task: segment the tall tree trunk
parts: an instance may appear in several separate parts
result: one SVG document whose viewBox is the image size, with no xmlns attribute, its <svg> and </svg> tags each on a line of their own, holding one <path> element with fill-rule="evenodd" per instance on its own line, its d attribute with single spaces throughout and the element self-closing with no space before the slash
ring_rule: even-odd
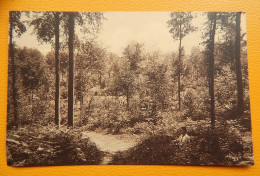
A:
<svg viewBox="0 0 260 176">
<path fill-rule="evenodd" d="M 181 24 L 180 26 L 180 32 L 179 36 L 180 34 L 179 43 L 179 53 L 178 68 L 178 108 L 180 112 L 181 108 L 181 100 L 180 96 L 181 92 L 181 88 L 180 83 L 181 85 L 180 81 L 181 73 L 181 47 L 182 47 L 181 43 L 182 39 L 181 32 Z"/>
<path fill-rule="evenodd" d="M 69 18 L 68 22 L 69 24 L 69 39 L 68 43 L 69 51 L 69 73 L 68 90 L 68 125 L 72 127 L 73 127 L 73 112 L 74 88 L 74 45 L 73 47 L 74 39 L 74 12 L 68 12 Z"/>
<path fill-rule="evenodd" d="M 102 88 L 102 77 L 100 69 L 99 71 L 99 84 L 101 90 Z"/>
<path fill-rule="evenodd" d="M 55 12 L 54 17 L 55 15 L 55 30 L 54 28 L 55 36 L 55 73 L 56 77 L 55 100 L 55 125 L 60 126 L 60 77 L 59 72 L 60 68 L 59 59 L 59 29 L 60 21 L 59 17 L 60 13 L 59 12 Z"/>
<path fill-rule="evenodd" d="M 33 114 L 34 116 L 33 111 L 33 101 L 34 97 L 33 94 L 33 90 L 31 90 L 31 95 L 30 99 L 31 107 L 31 120 L 34 119 Z"/>
<path fill-rule="evenodd" d="M 236 28 L 235 45 L 235 60 L 236 70 L 237 88 L 237 96 L 238 102 L 237 106 L 238 110 L 238 115 L 242 115 L 244 112 L 244 108 L 243 91 L 242 77 L 241 68 L 240 51 L 240 26 L 241 12 L 237 12 L 236 15 Z"/>
<path fill-rule="evenodd" d="M 129 104 L 130 99 L 129 88 L 128 86 L 126 89 L 126 109 L 129 110 L 129 106 L 130 102 Z"/>
<path fill-rule="evenodd" d="M 80 126 L 82 126 L 82 117 L 83 103 L 83 95 L 81 95 L 80 100 Z"/>
<path fill-rule="evenodd" d="M 94 96 L 92 96 L 89 102 L 88 109 L 88 114 L 90 117 L 91 113 L 91 105 L 94 98 Z M 85 120 L 88 121 L 88 120 L 89 119 Z"/>
<path fill-rule="evenodd" d="M 15 72 L 16 68 L 14 58 L 14 54 L 13 37 L 13 27 L 14 29 L 13 18 L 14 18 L 12 12 L 10 12 L 9 17 L 10 24 L 9 43 L 9 56 L 11 60 L 12 66 L 12 87 L 13 97 L 12 95 L 13 103 L 13 111 L 14 119 L 13 117 L 15 127 L 18 128 L 18 122 L 17 105 L 17 98 L 16 100 L 17 94 L 17 90 L 15 86 L 16 80 L 16 76 Z"/>
<path fill-rule="evenodd" d="M 209 69 L 208 73 L 209 79 L 209 86 L 210 104 L 211 108 L 210 110 L 211 122 L 211 126 L 213 130 L 215 126 L 215 105 L 214 88 L 214 42 L 216 26 L 216 13 L 214 13 L 212 20 L 210 32 L 210 36 L 209 51 Z"/>
<path fill-rule="evenodd" d="M 83 101 L 83 72 L 81 67 L 80 69 L 80 81 L 81 79 L 80 86 L 80 126 L 82 126 L 82 115 Z M 81 63 L 83 63 L 82 60 L 81 58 Z"/>
<path fill-rule="evenodd" d="M 127 105 L 126 106 L 127 110 L 129 110 L 129 87 L 127 87 L 126 94 Z"/>
</svg>

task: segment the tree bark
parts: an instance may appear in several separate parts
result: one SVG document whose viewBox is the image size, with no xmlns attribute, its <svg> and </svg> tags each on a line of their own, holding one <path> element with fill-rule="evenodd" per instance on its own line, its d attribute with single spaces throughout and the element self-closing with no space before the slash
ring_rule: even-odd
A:
<svg viewBox="0 0 260 176">
<path fill-rule="evenodd" d="M 127 104 L 126 107 L 128 111 L 129 109 L 129 87 L 127 87 L 126 94 Z"/>
<path fill-rule="evenodd" d="M 99 73 L 99 84 L 101 90 L 102 88 L 102 77 L 100 69 L 98 73 Z"/>
<path fill-rule="evenodd" d="M 69 51 L 69 73 L 68 90 L 68 126 L 73 127 L 73 112 L 74 88 L 74 45 L 73 47 L 74 39 L 74 12 L 68 12 L 69 18 L 68 23 L 69 21 L 69 39 L 68 43 Z"/>
<path fill-rule="evenodd" d="M 60 13 L 59 12 L 55 12 L 54 16 L 55 18 L 55 30 L 54 28 L 55 36 L 55 73 L 56 77 L 55 100 L 55 125 L 60 126 L 60 77 L 59 73 L 60 69 L 59 58 L 59 29 L 60 21 L 59 17 Z"/>
<path fill-rule="evenodd" d="M 181 32 L 181 24 L 180 27 L 180 32 L 179 37 L 180 35 L 179 42 L 179 53 L 178 68 L 178 108 L 180 112 L 181 110 L 181 97 L 180 99 L 181 90 L 180 90 L 181 88 L 180 83 L 181 85 L 180 81 L 181 73 L 181 45 L 182 47 L 181 43 L 182 39 Z"/>
<path fill-rule="evenodd" d="M 81 95 L 80 100 L 80 126 L 82 126 L 82 117 L 83 103 L 83 95 Z"/>
<path fill-rule="evenodd" d="M 33 109 L 33 101 L 34 97 L 33 94 L 33 90 L 31 90 L 31 96 L 30 100 L 31 98 L 30 104 L 31 102 L 31 120 L 35 118 L 32 116 L 34 116 Z"/>
<path fill-rule="evenodd" d="M 83 68 L 80 68 L 80 81 L 81 79 L 80 86 L 80 126 L 82 126 L 82 116 L 83 102 L 84 98 L 83 100 Z M 83 63 L 82 57 L 81 59 L 81 63 Z"/>
<path fill-rule="evenodd" d="M 211 110 L 210 108 L 211 126 L 213 130 L 215 127 L 215 105 L 214 88 L 214 42 L 216 26 L 216 13 L 214 13 L 214 15 L 212 19 L 212 25 L 210 31 L 210 35 L 209 52 L 209 70 L 208 74 L 209 78 L 209 90 L 210 102 Z"/>
<path fill-rule="evenodd" d="M 12 12 L 10 12 L 9 15 L 10 26 L 9 41 L 9 56 L 11 60 L 12 66 L 12 85 L 13 97 L 12 95 L 13 102 L 14 124 L 17 129 L 18 127 L 18 122 L 17 105 L 17 98 L 16 100 L 17 94 L 17 90 L 15 86 L 16 80 L 16 73 L 15 75 L 16 68 L 14 58 L 14 54 L 13 37 L 13 27 L 14 29 L 13 18 L 14 18 Z"/>
<path fill-rule="evenodd" d="M 237 90 L 237 96 L 238 102 L 237 107 L 238 115 L 242 115 L 244 112 L 244 108 L 243 91 L 242 77 L 241 68 L 240 51 L 240 26 L 241 12 L 237 12 L 236 15 L 236 28 L 235 45 L 235 58 L 236 72 Z"/>
</svg>

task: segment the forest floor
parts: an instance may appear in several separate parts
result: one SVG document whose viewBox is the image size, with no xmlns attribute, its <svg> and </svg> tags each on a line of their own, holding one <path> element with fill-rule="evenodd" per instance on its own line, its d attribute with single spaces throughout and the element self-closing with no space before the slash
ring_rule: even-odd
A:
<svg viewBox="0 0 260 176">
<path fill-rule="evenodd" d="M 139 152 L 141 154 L 145 153 L 147 149 L 151 147 L 149 143 L 153 138 L 152 136 L 145 134 L 131 134 L 129 133 L 113 135 L 112 134 L 108 134 L 106 130 L 100 130 L 93 131 L 82 131 L 82 139 L 87 138 L 98 147 L 96 148 L 102 152 L 103 152 L 103 157 L 100 164 L 102 165 L 115 164 L 121 164 L 121 160 L 127 163 L 131 163 L 131 159 L 135 158 L 135 154 Z M 230 165 L 235 163 L 238 165 L 247 165 L 253 163 L 252 143 L 251 132 L 246 128 L 242 126 L 235 120 L 229 120 L 225 123 L 232 126 L 232 128 L 226 128 L 230 129 L 220 134 L 221 139 L 226 136 L 227 144 L 229 148 L 227 152 L 224 156 L 226 160 L 230 160 Z M 208 140 L 204 134 L 199 133 L 203 133 L 203 129 L 209 128 L 209 122 L 203 120 L 197 121 L 189 120 L 182 124 L 182 125 L 194 130 L 190 131 L 191 139 L 199 138 L 202 142 Z M 166 134 L 162 135 L 159 135 L 159 141 L 161 148 L 155 148 L 158 146 L 152 146 L 152 148 L 154 147 L 156 151 L 164 150 L 164 148 L 168 150 L 172 145 L 168 140 L 164 141 L 164 138 L 171 140 L 177 138 L 176 134 Z M 237 141 L 234 136 L 231 136 L 235 134 L 240 137 L 238 143 L 242 145 L 241 147 L 237 146 Z M 217 125 L 222 132 L 222 128 L 219 127 L 223 125 L 218 121 Z M 197 144 L 194 140 L 190 145 Z M 172 154 L 165 152 L 169 155 Z M 158 142 L 154 143 L 157 145 Z"/>
<path fill-rule="evenodd" d="M 98 132 L 88 131 L 86 131 L 82 133 L 82 137 L 85 138 L 89 138 L 90 141 L 96 144 L 97 148 L 105 154 L 101 163 L 103 165 L 110 164 L 111 161 L 114 155 L 118 152 L 126 151 L 135 146 L 140 142 L 140 138 L 139 136 L 129 135 L 121 134 L 123 135 L 117 135 L 105 134 Z"/>
<path fill-rule="evenodd" d="M 141 133 L 135 133 L 124 128 L 119 134 L 110 134 L 108 129 L 98 128 L 93 131 L 87 125 L 81 128 L 69 129 L 65 126 L 62 126 L 58 129 L 53 125 L 46 126 L 36 125 L 21 126 L 17 129 L 14 128 L 7 131 L 7 157 L 8 165 L 15 166 L 32 166 L 55 165 L 97 165 L 148 164 L 170 164 L 177 165 L 181 164 L 186 165 L 196 164 L 201 165 L 234 165 L 239 166 L 252 165 L 254 161 L 253 157 L 252 140 L 249 120 L 233 120 L 217 121 L 215 135 L 218 139 L 219 149 L 218 153 L 212 153 L 212 144 L 216 144 L 210 132 L 210 124 L 209 120 L 199 120 L 195 121 L 188 119 L 179 123 L 175 123 L 171 126 L 166 128 L 164 125 L 157 126 L 158 129 L 149 128 L 150 123 L 142 123 L 142 127 L 136 128 L 138 132 L 141 128 Z M 178 129 L 183 126 L 188 129 L 188 141 L 176 141 L 180 136 Z"/>
</svg>

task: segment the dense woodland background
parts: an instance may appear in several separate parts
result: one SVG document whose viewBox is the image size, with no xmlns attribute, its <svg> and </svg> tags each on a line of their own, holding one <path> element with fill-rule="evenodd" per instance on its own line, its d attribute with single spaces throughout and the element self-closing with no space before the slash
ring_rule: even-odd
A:
<svg viewBox="0 0 260 176">
<path fill-rule="evenodd" d="M 196 18 L 197 13 L 181 12 L 169 13 L 168 27 L 174 42 L 179 45 L 179 49 L 163 55 L 160 51 L 146 51 L 143 43 L 132 42 L 125 46 L 121 57 L 108 51 L 99 43 L 92 39 L 82 40 L 79 36 L 98 31 L 104 20 L 108 20 L 102 13 L 70 12 L 10 12 L 10 23 L 8 89 L 7 146 L 8 165 L 16 166 L 49 165 L 102 164 L 106 153 L 98 148 L 95 143 L 88 138 L 82 138 L 84 131 L 92 131 L 97 133 L 127 136 L 127 140 L 138 140 L 137 145 L 126 151 L 114 153 L 108 164 L 177 164 L 200 165 L 253 165 L 249 95 L 247 61 L 246 34 L 241 32 L 240 24 L 241 13 L 203 13 L 206 19 L 201 37 L 205 41 L 199 46 L 193 47 L 191 54 L 186 54 L 181 42 L 189 33 L 198 32 L 198 27 L 192 25 L 191 21 Z M 21 47 L 15 44 L 15 38 L 21 36 L 29 27 L 33 27 L 33 33 L 41 43 L 51 43 L 54 49 L 43 55 L 38 49 Z M 82 34 L 78 34 L 76 28 L 81 28 Z M 21 20 L 21 16 L 27 16 L 26 20 Z"/>
</svg>

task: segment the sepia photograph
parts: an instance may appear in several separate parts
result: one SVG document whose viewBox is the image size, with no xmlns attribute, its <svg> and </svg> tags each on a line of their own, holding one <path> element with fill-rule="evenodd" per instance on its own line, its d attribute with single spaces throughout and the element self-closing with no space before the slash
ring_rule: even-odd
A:
<svg viewBox="0 0 260 176">
<path fill-rule="evenodd" d="M 254 166 L 249 90 L 247 48 L 246 13 L 242 12 L 79 12 L 45 11 L 9 11 L 9 35 L 7 125 L 6 143 L 7 165 L 16 167 L 27 166 L 93 165 L 186 165 L 231 166 Z"/>
</svg>

